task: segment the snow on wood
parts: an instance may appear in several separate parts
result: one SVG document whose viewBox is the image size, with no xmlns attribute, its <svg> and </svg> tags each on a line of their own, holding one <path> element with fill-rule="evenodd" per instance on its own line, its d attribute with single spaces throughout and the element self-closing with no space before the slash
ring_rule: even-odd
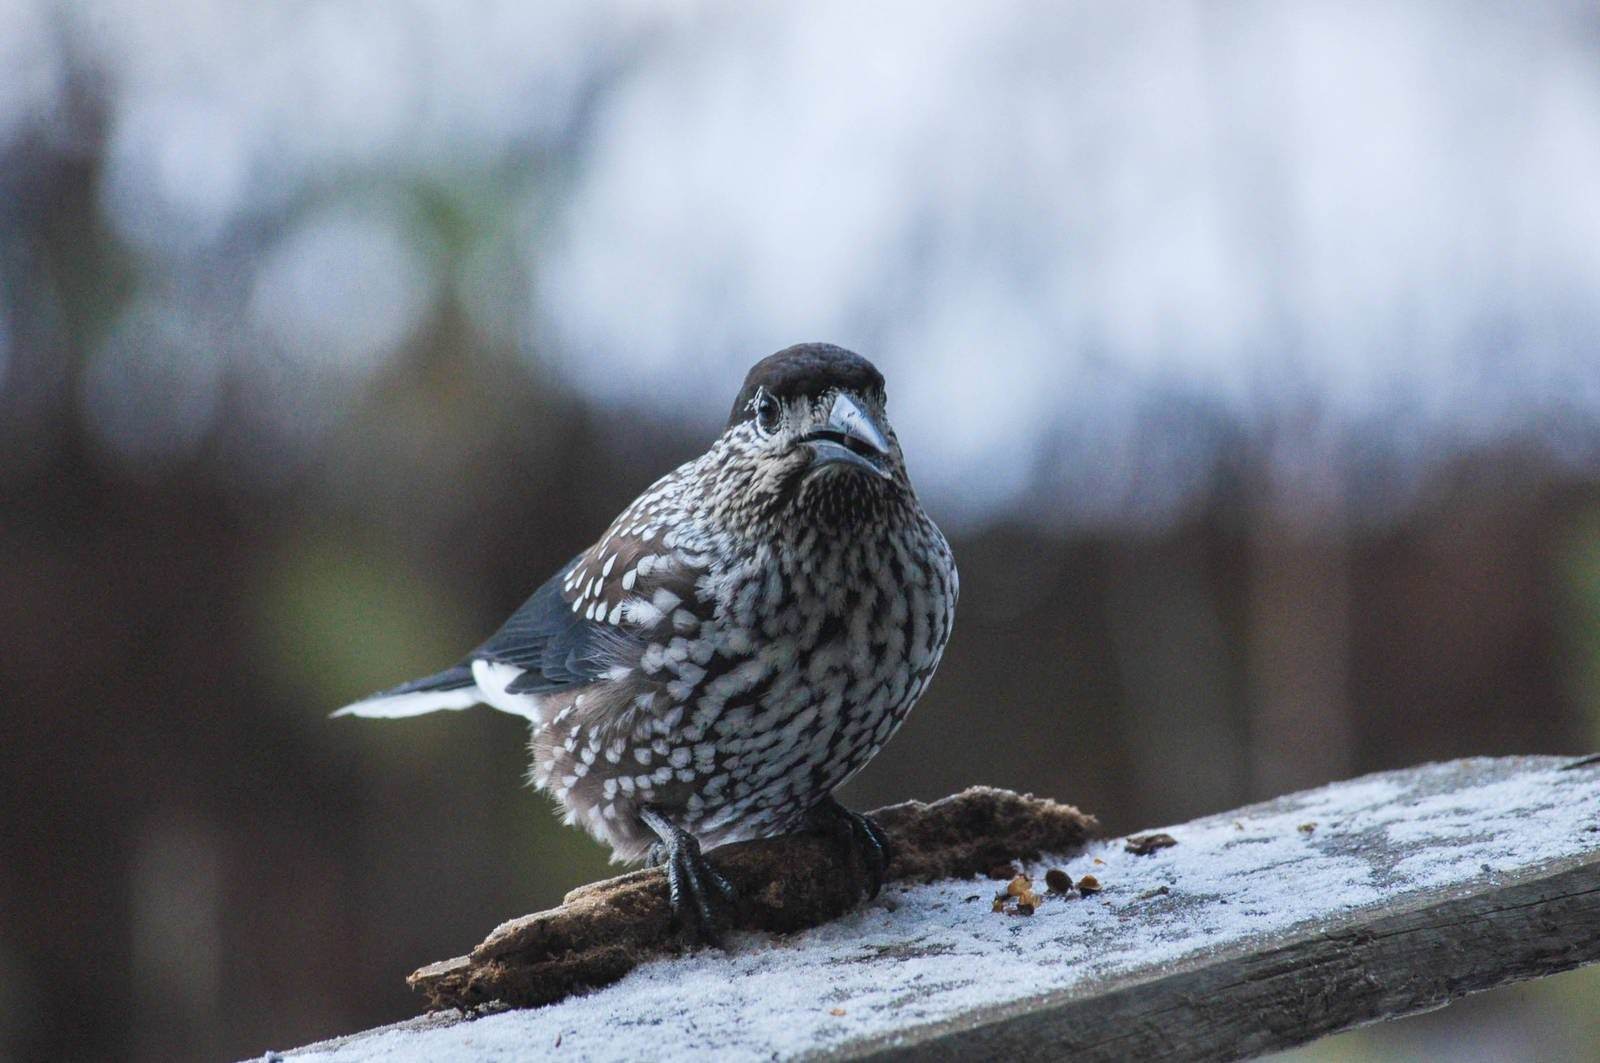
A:
<svg viewBox="0 0 1600 1063">
<path fill-rule="evenodd" d="M 1292 1045 L 1350 1026 L 1432 1007 L 1472 991 L 1600 960 L 1600 764 L 1563 771 L 1569 760 L 1529 757 L 1460 761 L 1370 776 L 1165 829 L 1177 843 L 1136 855 L 1122 840 L 1094 843 L 1063 860 L 1043 859 L 1025 867 L 1041 891 L 1048 868 L 1097 877 L 1104 890 L 1094 895 L 1046 898 L 1031 918 L 993 912 L 996 882 L 960 880 L 888 888 L 877 902 L 826 925 L 788 937 L 751 933 L 734 936 L 728 953 L 709 951 L 645 964 L 608 988 L 542 1008 L 506 1011 L 473 1019 L 436 1015 L 298 1050 L 291 1057 L 316 1061 L 518 1059 L 755 1059 L 822 1053 L 842 1058 L 969 1058 L 981 1054 L 1020 1058 L 1232 1058 Z"/>
<path fill-rule="evenodd" d="M 407 983 L 427 997 L 431 1010 L 475 1009 L 491 1001 L 517 1007 L 540 1006 L 617 981 L 643 962 L 685 952 L 683 937 L 670 905 L 668 885 L 660 868 L 620 876 L 573 890 L 559 907 L 505 922 L 467 956 L 433 963 L 412 974 Z M 979 875 L 1005 864 L 1004 878 L 1014 876 L 1011 860 L 1074 852 L 1098 832 L 1098 822 L 1069 805 L 991 787 L 973 787 L 930 804 L 912 801 L 872 811 L 871 816 L 890 841 L 889 881 L 928 882 Z M 857 907 L 870 882 L 863 861 L 833 839 L 811 832 L 723 845 L 708 856 L 718 872 L 733 886 L 738 900 L 724 915 L 731 929 L 788 933 L 822 925 Z"/>
</svg>

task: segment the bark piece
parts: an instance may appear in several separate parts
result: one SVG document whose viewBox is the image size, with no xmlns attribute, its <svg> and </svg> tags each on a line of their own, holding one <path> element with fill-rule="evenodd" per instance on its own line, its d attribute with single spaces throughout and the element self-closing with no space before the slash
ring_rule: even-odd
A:
<svg viewBox="0 0 1600 1063">
<path fill-rule="evenodd" d="M 683 943 L 673 920 L 662 871 L 651 868 L 581 887 L 568 894 L 561 906 L 501 924 L 467 956 L 430 964 L 413 973 L 407 982 L 426 997 L 430 1008 L 471 1008 L 497 1001 L 519 1007 L 548 1004 L 581 990 L 610 984 L 646 960 L 683 951 Z M 1093 835 L 1097 821 L 1071 806 L 995 788 L 974 787 L 931 804 L 905 802 L 870 813 L 893 843 L 889 879 L 924 881 L 975 876 L 1004 863 L 1073 851 Z M 806 833 L 723 846 L 707 858 L 740 892 L 733 929 L 790 932 L 822 924 L 854 908 L 862 894 L 865 870 L 833 840 Z"/>
</svg>

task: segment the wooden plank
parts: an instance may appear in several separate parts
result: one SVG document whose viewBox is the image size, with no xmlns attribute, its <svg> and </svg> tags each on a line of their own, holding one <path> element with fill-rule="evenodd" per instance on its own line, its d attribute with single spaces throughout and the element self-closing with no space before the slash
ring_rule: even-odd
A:
<svg viewBox="0 0 1600 1063">
<path fill-rule="evenodd" d="M 907 1034 L 892 1034 L 849 1046 L 836 1054 L 851 1059 L 1058 1059 L 1064 1052 L 1084 1060 L 1229 1060 L 1296 1046 L 1355 1026 L 1431 1010 L 1467 994 L 1600 961 L 1600 856 L 1590 855 L 1485 887 L 1473 894 L 1375 918 L 1369 913 L 1287 935 L 1282 943 L 1253 942 L 1200 965 L 1163 975 L 1146 971 L 1086 994 L 1065 993 L 1006 1007 L 979 1009 Z"/>
<path fill-rule="evenodd" d="M 558 908 L 511 920 L 498 927 L 467 956 L 432 963 L 411 974 L 407 983 L 427 997 L 431 1008 L 474 1008 L 493 1000 L 521 1008 L 554 1003 L 574 993 L 614 983 L 642 963 L 685 952 L 682 933 L 673 916 L 663 871 L 653 868 L 574 889 Z M 988 787 L 973 787 L 934 803 L 905 802 L 870 813 L 890 840 L 893 853 L 887 875 L 892 880 L 927 881 L 979 875 L 1014 858 L 1075 851 L 1098 832 L 1098 822 L 1069 805 Z M 807 832 L 722 846 L 709 856 L 713 865 L 734 888 L 739 900 L 729 914 L 733 929 L 790 933 L 824 924 L 853 909 L 866 891 L 865 870 L 836 840 Z"/>
<path fill-rule="evenodd" d="M 877 904 L 793 937 L 745 934 L 730 949 L 646 964 L 613 987 L 544 1008 L 508 1011 L 453 1025 L 402 1025 L 303 1050 L 307 1058 L 544 1058 L 559 1042 L 562 1059 L 697 1058 L 1059 1058 L 1224 1059 L 1286 1047 L 1359 1024 L 1432 1008 L 1464 994 L 1600 960 L 1600 764 L 1565 772 L 1555 757 L 1463 761 L 1371 776 L 1167 829 L 1178 844 L 1139 857 L 1118 841 L 1096 844 L 1061 864 L 1074 879 L 1095 873 L 1104 892 L 1071 900 L 1047 898 L 1032 918 L 991 912 L 992 882 L 949 881 L 892 890 Z M 1053 862 L 1047 859 L 1029 868 L 1037 877 Z"/>
</svg>

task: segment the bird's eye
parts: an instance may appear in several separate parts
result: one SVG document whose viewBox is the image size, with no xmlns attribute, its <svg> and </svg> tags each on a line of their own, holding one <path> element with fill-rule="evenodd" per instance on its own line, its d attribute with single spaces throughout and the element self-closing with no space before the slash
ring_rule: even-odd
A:
<svg viewBox="0 0 1600 1063">
<path fill-rule="evenodd" d="M 781 406 L 777 399 L 769 393 L 762 391 L 758 395 L 755 401 L 755 410 L 758 427 L 764 432 L 770 433 L 776 430 L 781 418 Z"/>
</svg>

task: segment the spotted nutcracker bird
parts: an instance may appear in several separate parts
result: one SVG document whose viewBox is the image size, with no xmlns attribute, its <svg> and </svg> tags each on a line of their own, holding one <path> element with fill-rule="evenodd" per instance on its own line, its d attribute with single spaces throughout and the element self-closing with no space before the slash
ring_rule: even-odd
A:
<svg viewBox="0 0 1600 1063">
<path fill-rule="evenodd" d="M 456 666 L 351 704 L 335 714 L 393 718 L 484 704 L 531 720 L 532 781 L 563 805 L 566 818 L 612 848 L 616 860 L 664 864 L 675 911 L 691 933 L 714 941 L 716 909 L 734 899 L 729 885 L 701 858 L 702 848 L 805 829 L 830 830 L 853 846 L 876 894 L 889 856 L 884 838 L 872 821 L 839 805 L 832 792 L 864 766 L 892 735 L 931 680 L 951 631 L 958 592 L 957 570 L 946 540 L 918 502 L 885 410 L 884 378 L 868 360 L 834 345 L 805 343 L 764 358 L 749 371 L 725 429 L 705 453 L 664 476 L 625 509 L 598 541 L 559 570 L 497 632 Z"/>
</svg>

